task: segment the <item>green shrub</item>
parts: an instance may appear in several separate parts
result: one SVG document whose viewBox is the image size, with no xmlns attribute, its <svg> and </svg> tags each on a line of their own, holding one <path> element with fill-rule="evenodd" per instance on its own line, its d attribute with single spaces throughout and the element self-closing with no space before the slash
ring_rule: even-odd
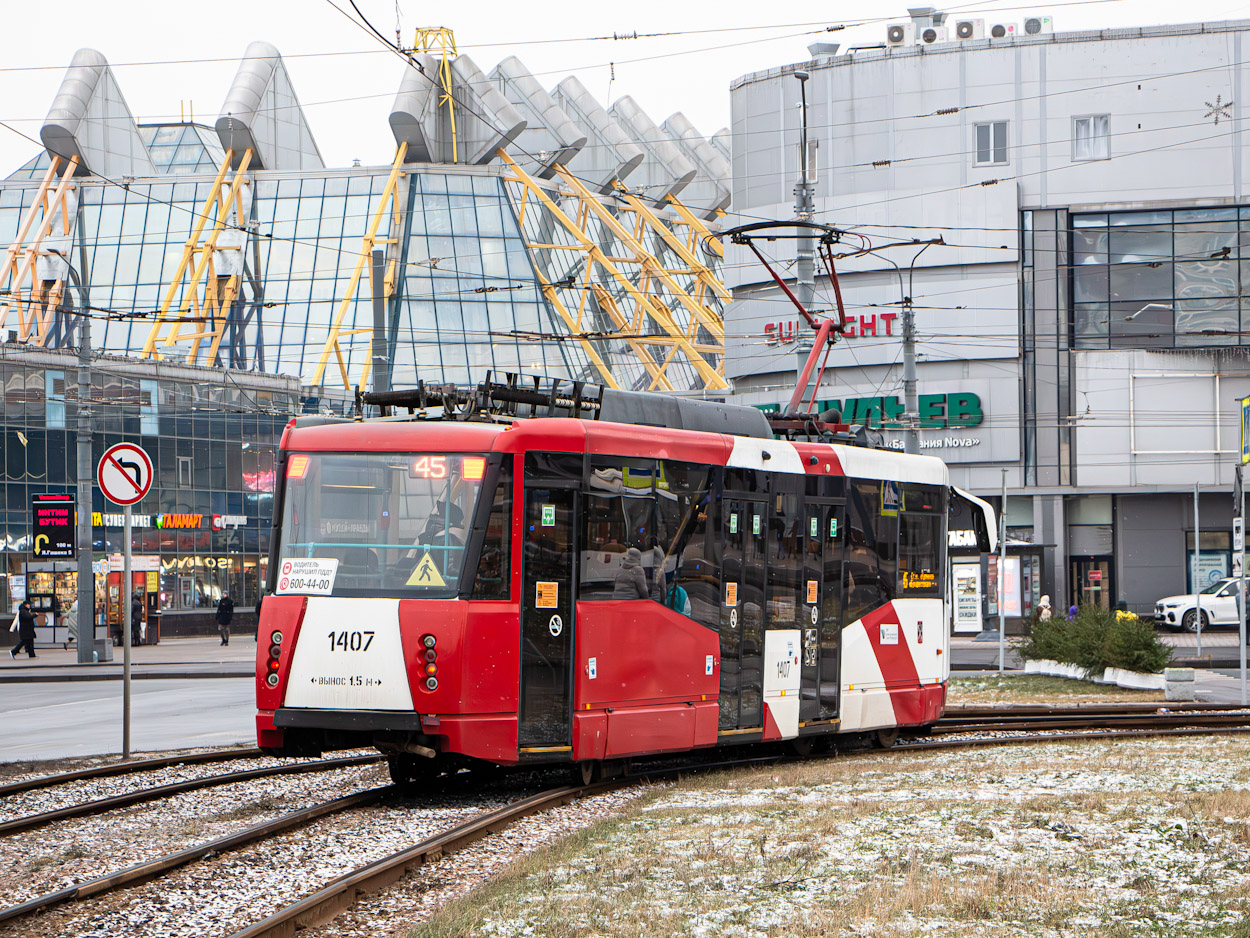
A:
<svg viewBox="0 0 1250 938">
<path fill-rule="evenodd" d="M 1080 606 L 1075 618 L 1069 621 L 1064 616 L 1055 616 L 1048 620 L 1035 620 L 1025 637 L 1013 643 L 1018 654 L 1025 659 L 1049 659 L 1078 666 L 1090 677 L 1099 677 L 1107 666 L 1142 672 L 1158 672 L 1169 662 L 1172 650 L 1159 641 L 1151 623 L 1134 616 L 1117 616 L 1114 612 L 1092 605 Z"/>
</svg>

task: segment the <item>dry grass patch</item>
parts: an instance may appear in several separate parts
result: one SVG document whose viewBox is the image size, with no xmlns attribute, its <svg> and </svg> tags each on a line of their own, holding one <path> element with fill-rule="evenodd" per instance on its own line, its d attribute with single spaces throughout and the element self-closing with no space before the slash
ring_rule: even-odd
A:
<svg viewBox="0 0 1250 938">
<path fill-rule="evenodd" d="M 951 679 L 948 683 L 947 707 L 1009 705 L 1075 705 L 1083 703 L 1165 703 L 1161 692 L 1129 690 L 1112 685 L 1102 685 L 1087 681 L 1030 674 L 1013 673 L 1001 675 L 987 675 Z"/>
<path fill-rule="evenodd" d="M 602 823 L 518 862 L 505 877 L 412 931 L 414 938 L 481 935 L 612 936 L 934 935 L 1052 936 L 1081 934 L 1120 935 L 1250 936 L 1250 740 L 1232 737 L 1206 740 L 1106 741 L 961 752 L 867 754 L 759 770 L 741 770 L 700 777 L 642 798 L 629 815 Z"/>
</svg>

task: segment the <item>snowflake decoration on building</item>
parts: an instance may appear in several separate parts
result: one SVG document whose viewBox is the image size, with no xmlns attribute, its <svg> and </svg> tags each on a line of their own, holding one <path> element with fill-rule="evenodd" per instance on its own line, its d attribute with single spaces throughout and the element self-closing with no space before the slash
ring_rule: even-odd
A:
<svg viewBox="0 0 1250 938">
<path fill-rule="evenodd" d="M 1204 118 L 1214 118 L 1214 124 L 1218 126 L 1221 117 L 1231 120 L 1231 116 L 1230 109 L 1234 106 L 1234 102 L 1232 101 L 1222 103 L 1222 95 L 1217 95 L 1216 102 L 1204 102 L 1206 106 L 1210 109 L 1204 116 Z"/>
</svg>

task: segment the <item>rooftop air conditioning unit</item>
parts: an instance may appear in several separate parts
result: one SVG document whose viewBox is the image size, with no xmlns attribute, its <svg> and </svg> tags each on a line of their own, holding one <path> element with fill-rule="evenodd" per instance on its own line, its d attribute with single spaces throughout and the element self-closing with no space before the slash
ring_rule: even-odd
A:
<svg viewBox="0 0 1250 938">
<path fill-rule="evenodd" d="M 1048 34 L 1053 32 L 1053 19 L 1049 16 L 1029 16 L 1024 19 L 1023 28 L 1024 35 L 1033 35 Z"/>
<path fill-rule="evenodd" d="M 985 23 L 984 19 L 972 19 L 968 20 L 960 20 L 955 22 L 955 35 L 958 40 L 976 40 L 983 39 L 985 35 Z"/>
<path fill-rule="evenodd" d="M 926 27 L 921 32 L 921 42 L 924 44 L 931 44 L 948 41 L 948 30 L 944 27 Z"/>
<path fill-rule="evenodd" d="M 1011 23 L 994 23 L 989 26 L 988 35 L 993 39 L 1013 38 L 1018 34 L 1019 30 L 1017 24 Z"/>
<path fill-rule="evenodd" d="M 911 22 L 888 24 L 886 41 L 888 46 L 892 47 L 899 46 L 909 46 L 915 44 L 915 25 Z"/>
</svg>

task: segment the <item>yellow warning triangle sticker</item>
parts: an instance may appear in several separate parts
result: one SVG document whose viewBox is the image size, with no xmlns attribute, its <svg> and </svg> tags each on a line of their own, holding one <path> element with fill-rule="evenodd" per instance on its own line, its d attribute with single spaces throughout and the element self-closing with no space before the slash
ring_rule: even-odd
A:
<svg viewBox="0 0 1250 938">
<path fill-rule="evenodd" d="M 428 587 L 445 587 L 446 585 L 428 551 L 427 551 L 414 569 L 407 581 L 406 585 Z"/>
</svg>

